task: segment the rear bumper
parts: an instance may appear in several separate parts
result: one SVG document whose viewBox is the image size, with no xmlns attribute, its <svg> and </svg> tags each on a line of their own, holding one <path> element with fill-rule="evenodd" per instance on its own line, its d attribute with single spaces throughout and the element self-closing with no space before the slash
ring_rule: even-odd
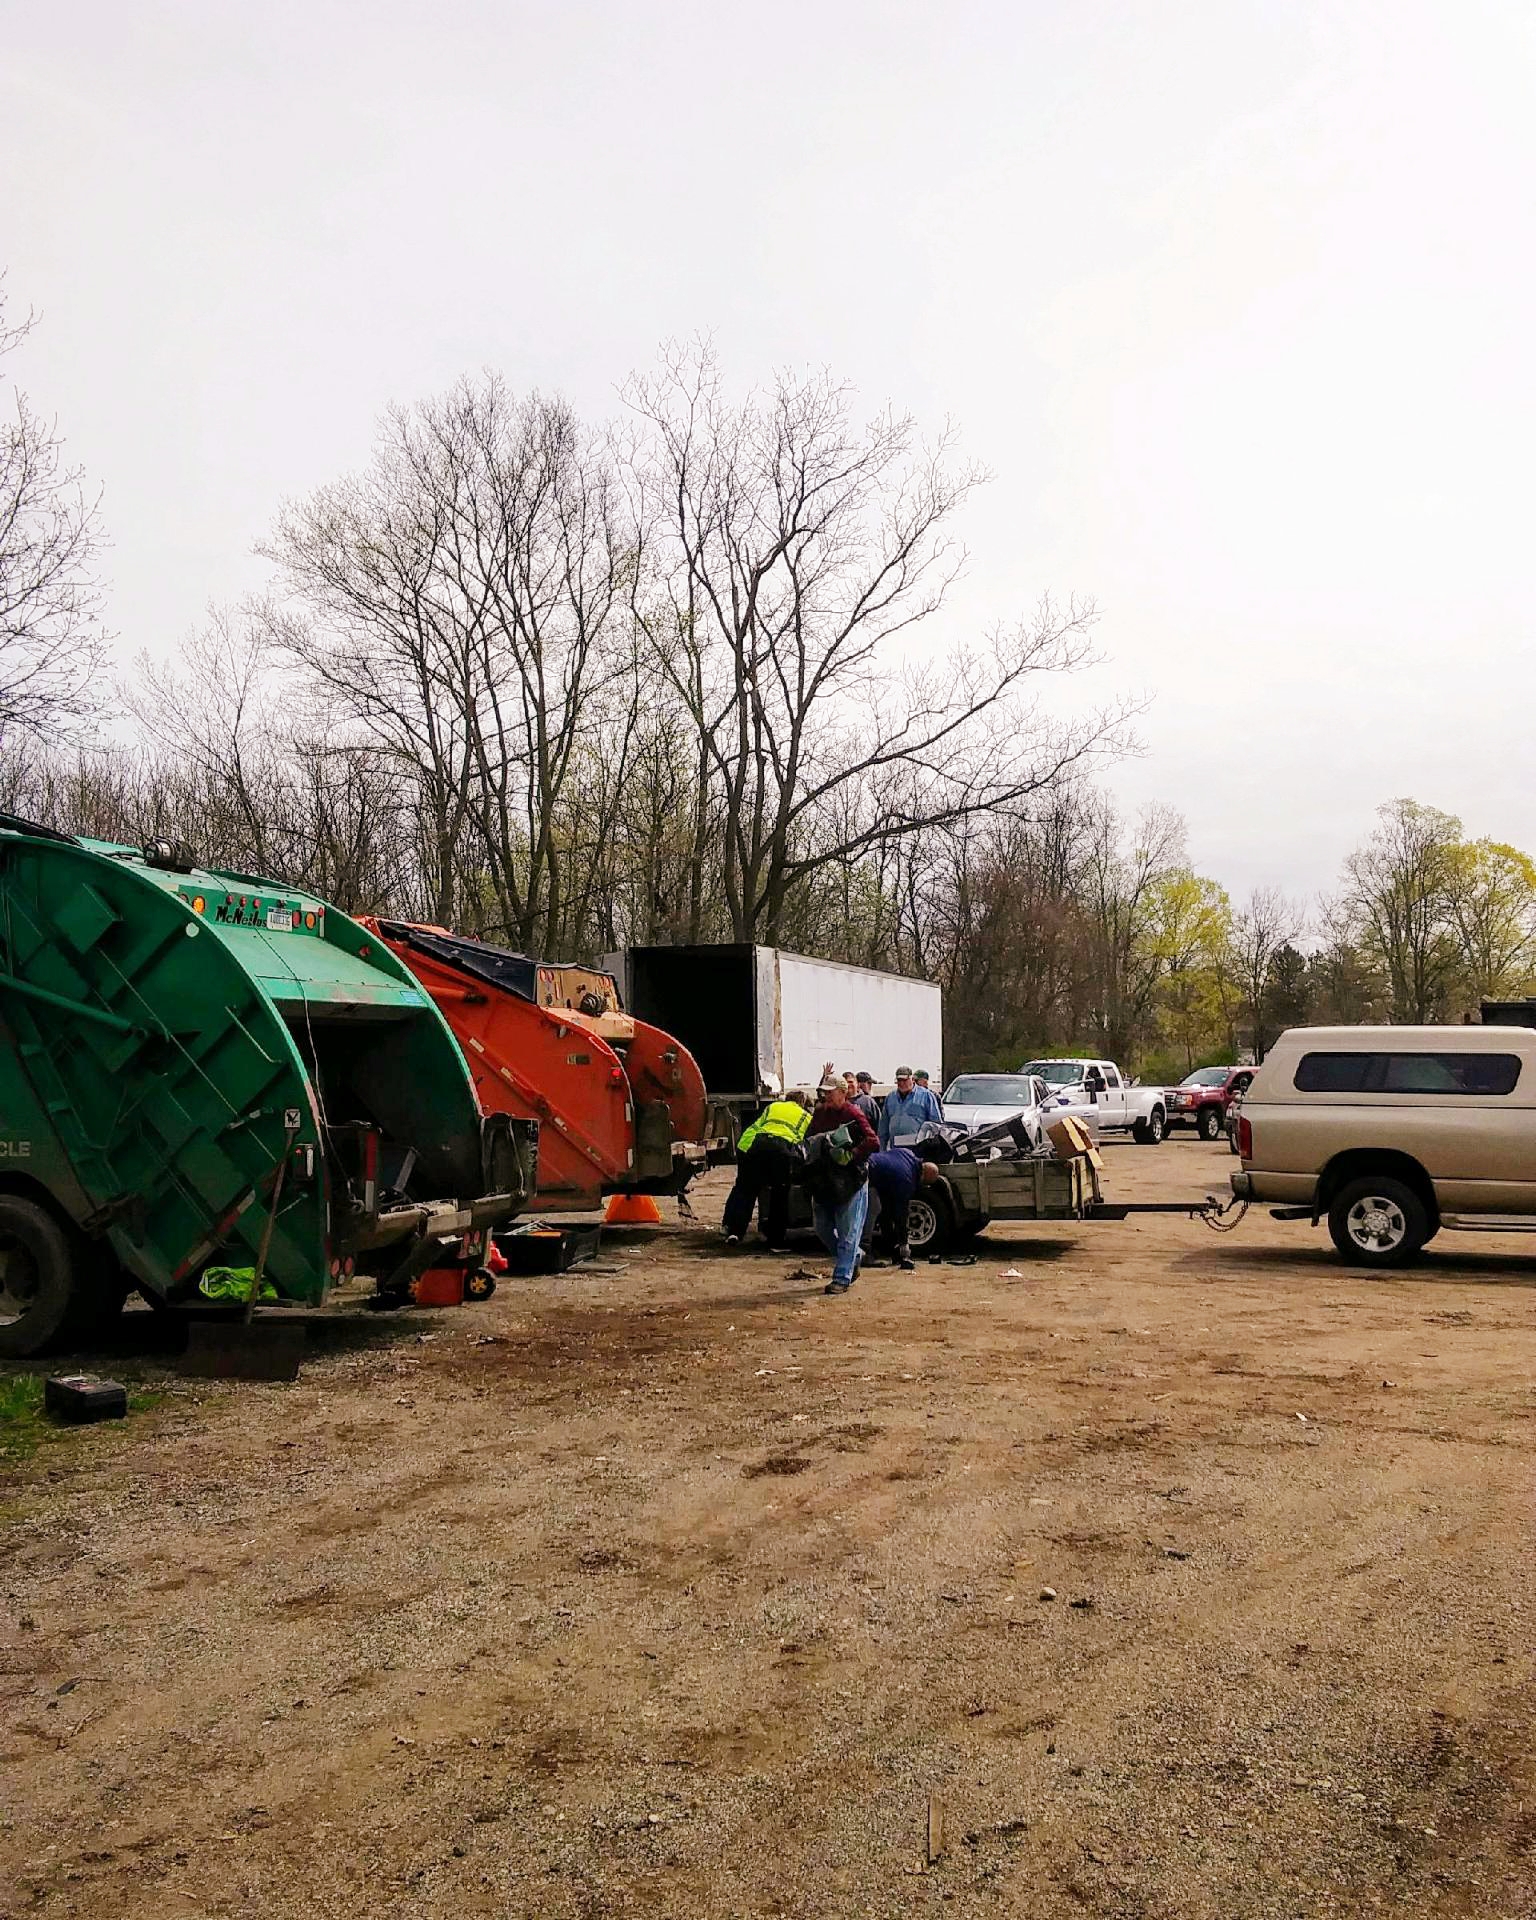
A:
<svg viewBox="0 0 1536 1920">
<path fill-rule="evenodd" d="M 710 1147 L 713 1143 L 674 1140 L 670 1145 L 670 1170 L 666 1173 L 639 1177 L 617 1182 L 611 1187 L 605 1187 L 604 1191 L 656 1194 L 676 1194 L 685 1190 L 695 1177 L 703 1173 L 711 1163 Z"/>
<path fill-rule="evenodd" d="M 1317 1193 L 1318 1177 L 1310 1172 L 1300 1174 L 1265 1172 L 1246 1169 L 1230 1174 L 1231 1189 L 1235 1198 L 1288 1205 L 1313 1205 Z"/>
<path fill-rule="evenodd" d="M 465 1203 L 425 1204 L 392 1209 L 380 1215 L 346 1244 L 342 1251 L 356 1253 L 369 1252 L 411 1238 L 434 1241 L 454 1237 L 473 1230 L 502 1224 L 520 1211 L 527 1196 L 522 1193 L 491 1194 Z"/>
</svg>

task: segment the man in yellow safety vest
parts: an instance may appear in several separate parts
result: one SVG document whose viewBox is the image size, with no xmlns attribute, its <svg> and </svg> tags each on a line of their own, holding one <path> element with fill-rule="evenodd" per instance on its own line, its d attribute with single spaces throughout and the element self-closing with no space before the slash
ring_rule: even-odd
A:
<svg viewBox="0 0 1536 1920">
<path fill-rule="evenodd" d="M 802 1158 L 801 1148 L 811 1125 L 810 1098 L 797 1090 L 770 1101 L 739 1137 L 736 1181 L 724 1207 L 722 1225 L 727 1244 L 739 1245 L 749 1228 L 754 1205 L 758 1207 L 760 1228 L 771 1251 L 786 1251 L 789 1189 Z"/>
</svg>

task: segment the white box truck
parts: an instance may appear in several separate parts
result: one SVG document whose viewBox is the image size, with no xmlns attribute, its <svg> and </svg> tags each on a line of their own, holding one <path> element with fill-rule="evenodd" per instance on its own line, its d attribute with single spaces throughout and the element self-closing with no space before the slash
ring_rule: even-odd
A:
<svg viewBox="0 0 1536 1920">
<path fill-rule="evenodd" d="M 676 1036 L 695 1055 L 713 1101 L 751 1104 L 763 1085 L 815 1087 L 828 1060 L 840 1070 L 868 1070 L 878 1085 L 889 1086 L 898 1065 L 927 1069 L 937 1090 L 942 1088 L 942 992 L 937 984 L 749 944 L 630 947 L 605 957 L 603 965 L 617 977 L 626 1010 Z"/>
</svg>

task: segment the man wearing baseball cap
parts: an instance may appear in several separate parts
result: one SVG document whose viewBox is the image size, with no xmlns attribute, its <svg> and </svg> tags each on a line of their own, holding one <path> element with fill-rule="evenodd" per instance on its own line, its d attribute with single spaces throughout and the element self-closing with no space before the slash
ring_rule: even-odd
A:
<svg viewBox="0 0 1536 1920">
<path fill-rule="evenodd" d="M 923 1125 L 942 1120 L 942 1110 L 936 1097 L 929 1089 L 916 1086 L 909 1066 L 899 1066 L 896 1070 L 894 1091 L 886 1096 L 879 1120 L 880 1147 L 887 1148 L 915 1138 Z"/>
</svg>

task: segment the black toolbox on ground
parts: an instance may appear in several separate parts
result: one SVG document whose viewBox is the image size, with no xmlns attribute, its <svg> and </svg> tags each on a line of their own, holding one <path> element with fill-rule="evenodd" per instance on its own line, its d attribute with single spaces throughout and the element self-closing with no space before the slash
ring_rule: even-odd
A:
<svg viewBox="0 0 1536 1920">
<path fill-rule="evenodd" d="M 579 1262 L 595 1257 L 600 1248 L 602 1224 L 560 1224 L 548 1223 L 521 1226 L 495 1236 L 496 1248 L 508 1262 L 508 1273 L 531 1276 L 563 1272 Z"/>
<path fill-rule="evenodd" d="M 127 1416 L 127 1392 L 122 1384 L 93 1376 L 75 1375 L 47 1377 L 44 1388 L 44 1410 L 50 1418 L 69 1423 L 85 1423 Z"/>
</svg>

